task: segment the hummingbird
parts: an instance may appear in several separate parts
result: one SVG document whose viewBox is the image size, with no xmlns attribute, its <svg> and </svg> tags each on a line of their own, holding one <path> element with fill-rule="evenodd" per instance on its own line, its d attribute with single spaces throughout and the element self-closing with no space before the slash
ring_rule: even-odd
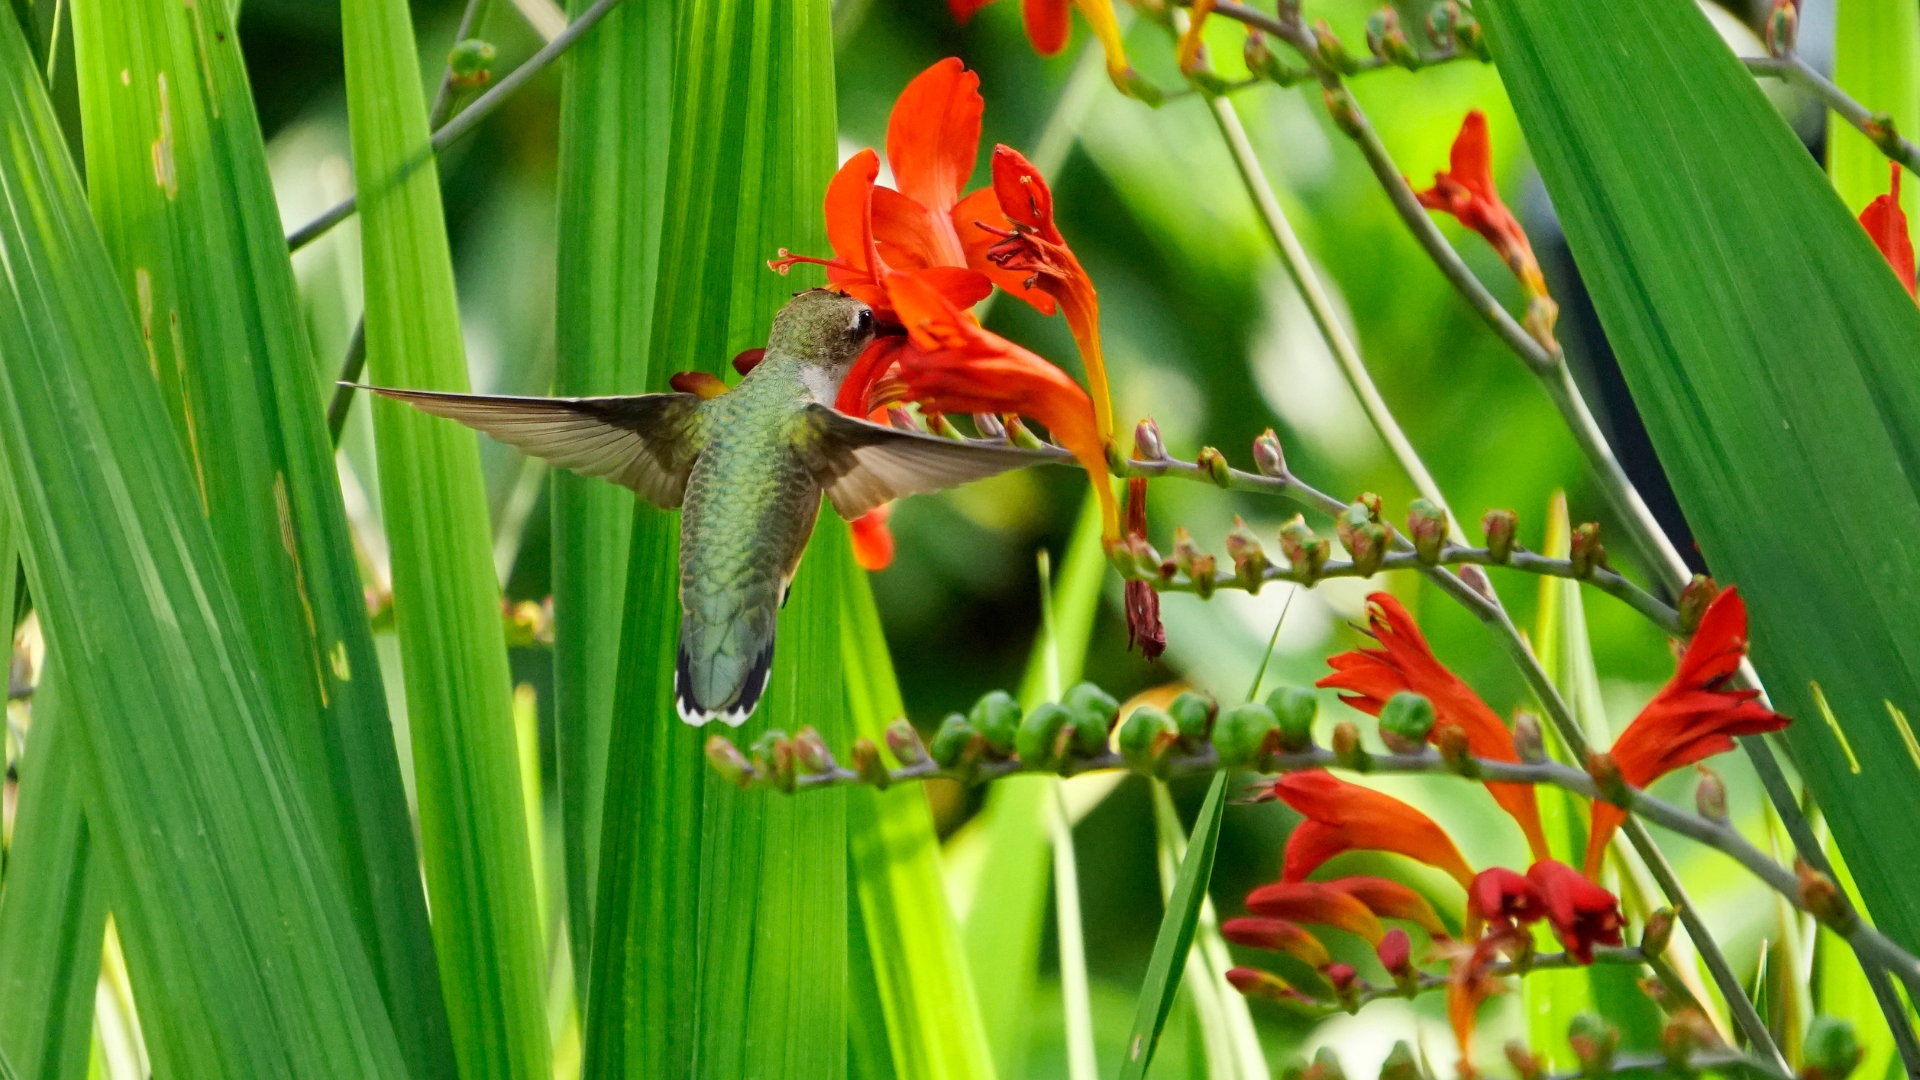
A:
<svg viewBox="0 0 1920 1080">
<path fill-rule="evenodd" d="M 675 677 L 676 713 L 696 727 L 717 719 L 737 728 L 754 712 L 771 674 L 777 618 L 819 514 L 822 496 L 848 521 L 904 495 L 933 492 L 1029 465 L 1072 461 L 1065 449 L 1020 449 L 1004 439 L 952 439 L 873 423 L 832 408 L 841 383 L 878 331 L 873 309 L 855 298 L 823 288 L 797 293 L 774 318 L 763 359 L 734 388 L 709 400 L 687 392 L 574 398 L 492 396 L 367 387 L 370 391 L 456 421 L 580 475 L 609 479 L 661 509 L 680 509 L 679 602 L 682 610 Z"/>
</svg>

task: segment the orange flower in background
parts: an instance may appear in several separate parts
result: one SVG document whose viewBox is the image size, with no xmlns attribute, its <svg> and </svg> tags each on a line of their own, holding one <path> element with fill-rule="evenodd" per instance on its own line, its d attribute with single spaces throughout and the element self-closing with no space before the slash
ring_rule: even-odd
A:
<svg viewBox="0 0 1920 1080">
<path fill-rule="evenodd" d="M 1314 936 L 1296 924 L 1283 919 L 1248 917 L 1229 919 L 1219 925 L 1220 935 L 1228 941 L 1252 948 L 1284 953 L 1317 970 L 1325 969 L 1332 961 L 1326 947 Z"/>
<path fill-rule="evenodd" d="M 985 228 L 981 230 L 999 238 L 985 249 L 985 258 L 996 266 L 1021 277 L 1027 286 L 1059 302 L 1081 355 L 1096 413 L 1098 431 L 1103 443 L 1113 435 L 1113 421 L 1108 381 L 1101 347 L 1098 297 L 1091 281 L 1055 225 L 1051 192 L 1039 170 L 1019 152 L 998 144 L 992 158 L 993 189 L 1001 212 L 1011 226 L 1005 229 Z M 1051 305 L 1034 304 L 1050 315 Z"/>
<path fill-rule="evenodd" d="M 1429 902 L 1417 891 L 1398 882 L 1372 876 L 1350 876 L 1325 882 L 1326 887 L 1353 897 L 1367 906 L 1377 917 L 1398 919 L 1416 923 L 1435 940 L 1448 937 L 1445 927 Z"/>
<path fill-rule="evenodd" d="M 1859 221 L 1911 296 L 1916 296 L 1916 270 L 1915 251 L 1911 240 L 1907 218 L 1900 206 L 1901 165 L 1890 162 L 1890 191 L 1872 200 L 1859 216 Z"/>
<path fill-rule="evenodd" d="M 1620 736 L 1609 752 L 1624 783 L 1642 788 L 1669 772 L 1734 748 L 1734 737 L 1780 730 L 1791 722 L 1758 702 L 1759 691 L 1728 689 L 1727 685 L 1738 670 L 1748 646 L 1746 607 L 1736 588 L 1730 587 L 1721 592 L 1708 607 L 1674 675 Z M 1584 865 L 1588 877 L 1598 876 L 1608 840 L 1626 816 L 1625 810 L 1597 801 L 1593 806 L 1591 831 Z"/>
<path fill-rule="evenodd" d="M 888 293 L 914 348 L 902 352 L 898 371 L 908 397 L 927 410 L 955 414 L 988 413 L 1021 415 L 1041 422 L 1056 441 L 1071 452 L 1088 473 L 1103 514 L 1103 533 L 1110 541 L 1119 539 L 1119 521 L 1104 449 L 1095 424 L 1094 407 L 1085 390 L 1061 369 L 1032 353 L 984 329 L 921 274 L 901 273 L 887 277 Z"/>
<path fill-rule="evenodd" d="M 1558 310 L 1550 296 L 1539 265 L 1526 234 L 1499 195 L 1492 176 L 1490 142 L 1484 113 L 1478 109 L 1468 112 L 1450 151 L 1450 169 L 1436 172 L 1433 186 L 1415 194 L 1420 203 L 1429 209 L 1451 214 L 1465 227 L 1483 235 L 1516 276 L 1529 302 L 1524 324 L 1531 335 L 1550 352 L 1559 350 L 1552 333 Z"/>
<path fill-rule="evenodd" d="M 1386 930 L 1367 906 L 1356 898 L 1322 884 L 1299 881 L 1284 881 L 1256 888 L 1246 898 L 1247 910 L 1257 917 L 1330 926 L 1352 933 L 1377 946 Z"/>
<path fill-rule="evenodd" d="M 1592 964 L 1594 944 L 1621 945 L 1623 922 L 1616 897 L 1571 867 L 1552 859 L 1538 860 L 1528 871 L 1526 878 L 1538 892 L 1545 914 L 1571 958 L 1582 964 Z"/>
<path fill-rule="evenodd" d="M 1460 1053 L 1459 1073 L 1463 1078 L 1477 1075 L 1470 1063 L 1471 1039 L 1477 1023 L 1478 1010 L 1485 1000 L 1502 990 L 1499 978 L 1490 970 L 1503 953 L 1520 952 L 1531 947 L 1531 937 L 1526 931 L 1510 926 L 1494 928 L 1472 945 L 1455 944 L 1438 949 L 1449 956 L 1451 963 L 1447 992 L 1447 1005 L 1450 1024 L 1455 1034 Z"/>
<path fill-rule="evenodd" d="M 1488 705 L 1437 660 L 1412 618 L 1394 597 L 1382 591 L 1369 595 L 1369 631 L 1382 648 L 1354 650 L 1329 658 L 1335 673 L 1318 680 L 1316 686 L 1341 690 L 1343 702 L 1375 717 L 1393 695 L 1410 690 L 1429 699 L 1437 718 L 1430 739 L 1447 726 L 1459 727 L 1466 735 L 1469 748 L 1475 756 L 1507 762 L 1519 761 L 1509 730 Z M 1540 824 L 1534 790 L 1528 785 L 1490 782 L 1485 785 L 1498 803 L 1520 824 L 1535 859 L 1548 857 L 1548 849 Z"/>
<path fill-rule="evenodd" d="M 867 571 L 880 571 L 890 565 L 895 552 L 895 543 L 887 523 L 891 510 L 891 502 L 872 509 L 851 523 L 852 550 L 857 564 Z"/>
<path fill-rule="evenodd" d="M 1131 92 L 1138 80 L 1126 57 L 1121 32 L 1110 0 L 1022 0 L 1022 14 L 1027 36 L 1036 51 L 1045 56 L 1055 56 L 1064 49 L 1070 37 L 1072 9 L 1078 8 L 1104 50 L 1108 72 L 1117 87 L 1124 93 Z M 992 0 L 947 0 L 954 19 L 963 25 Z"/>
<path fill-rule="evenodd" d="M 1338 780 L 1323 770 L 1310 770 L 1282 775 L 1273 785 L 1274 794 L 1308 819 L 1296 826 L 1288 838 L 1283 861 L 1283 881 L 1298 882 L 1337 854 L 1352 850 L 1375 850 L 1398 853 L 1446 872 L 1466 888 L 1475 875 L 1452 841 L 1438 825 L 1416 808 L 1379 791 Z"/>
<path fill-rule="evenodd" d="M 1433 186 L 1416 194 L 1423 207 L 1452 214 L 1463 226 L 1482 235 L 1516 274 L 1529 295 L 1547 296 L 1545 282 L 1527 236 L 1500 197 L 1492 176 L 1490 143 L 1485 114 L 1476 108 L 1466 115 L 1450 151 L 1450 170 L 1436 171 Z"/>
</svg>

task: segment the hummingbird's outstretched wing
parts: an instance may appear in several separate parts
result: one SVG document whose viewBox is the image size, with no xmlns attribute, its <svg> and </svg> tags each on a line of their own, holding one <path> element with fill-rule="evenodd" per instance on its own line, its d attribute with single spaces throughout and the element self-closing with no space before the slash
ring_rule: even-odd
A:
<svg viewBox="0 0 1920 1080">
<path fill-rule="evenodd" d="M 677 393 L 577 398 L 507 397 L 367 387 L 367 390 L 466 425 L 558 466 L 589 477 L 600 477 L 629 488 L 653 504 L 668 509 L 680 507 L 692 464 L 706 438 L 699 419 L 699 397 Z"/>
<path fill-rule="evenodd" d="M 1040 464 L 1072 464 L 1073 458 L 1065 449 L 1024 449 L 999 440 L 957 440 L 885 427 L 815 404 L 807 408 L 813 438 L 802 448 L 811 469 L 838 513 L 850 521 L 879 505 L 905 495 L 931 493 L 1021 467 Z"/>
</svg>

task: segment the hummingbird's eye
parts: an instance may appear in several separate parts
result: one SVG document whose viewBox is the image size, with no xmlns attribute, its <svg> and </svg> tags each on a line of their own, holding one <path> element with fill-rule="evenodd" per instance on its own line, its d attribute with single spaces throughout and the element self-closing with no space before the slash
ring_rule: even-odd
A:
<svg viewBox="0 0 1920 1080">
<path fill-rule="evenodd" d="M 858 336 L 864 336 L 872 331 L 874 323 L 874 315 L 870 309 L 862 308 L 854 316 L 852 330 Z"/>
</svg>

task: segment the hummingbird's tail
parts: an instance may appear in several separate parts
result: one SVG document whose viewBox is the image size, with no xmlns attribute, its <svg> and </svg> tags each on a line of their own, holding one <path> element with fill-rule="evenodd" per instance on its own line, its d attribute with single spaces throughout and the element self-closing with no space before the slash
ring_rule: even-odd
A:
<svg viewBox="0 0 1920 1080">
<path fill-rule="evenodd" d="M 754 711 L 769 682 L 775 642 L 770 638 L 748 666 L 731 700 L 703 701 L 701 687 L 714 681 L 711 677 L 704 679 L 695 670 L 695 660 L 688 647 L 684 630 L 678 652 L 675 676 L 675 698 L 677 715 L 686 723 L 700 728 L 716 718 L 733 727 L 739 727 Z"/>
</svg>

